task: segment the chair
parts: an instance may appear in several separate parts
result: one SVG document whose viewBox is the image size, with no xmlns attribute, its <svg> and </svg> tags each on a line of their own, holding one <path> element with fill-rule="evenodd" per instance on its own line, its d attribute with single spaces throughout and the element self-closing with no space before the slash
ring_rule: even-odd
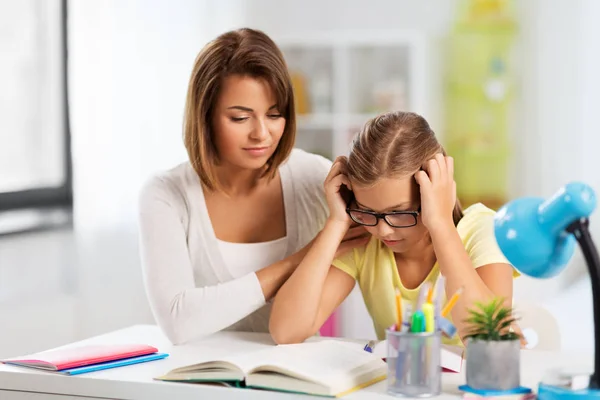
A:
<svg viewBox="0 0 600 400">
<path fill-rule="evenodd" d="M 514 303 L 515 316 L 518 318 L 518 324 L 528 342 L 527 349 L 533 350 L 558 351 L 561 349 L 561 338 L 559 326 L 555 317 L 546 309 L 538 305 L 529 303 Z"/>
</svg>

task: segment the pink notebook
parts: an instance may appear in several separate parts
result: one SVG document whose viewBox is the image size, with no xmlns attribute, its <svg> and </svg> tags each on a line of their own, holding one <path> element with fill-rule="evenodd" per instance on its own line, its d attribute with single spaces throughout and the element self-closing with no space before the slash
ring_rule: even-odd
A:
<svg viewBox="0 0 600 400">
<path fill-rule="evenodd" d="M 136 344 L 127 344 L 125 345 L 93 345 L 74 347 L 64 349 L 52 350 L 34 354 L 20 358 L 1 360 L 2 363 L 26 367 L 35 368 L 52 371 L 59 371 L 67 369 L 134 357 L 156 353 L 158 350 L 152 346 Z"/>
</svg>

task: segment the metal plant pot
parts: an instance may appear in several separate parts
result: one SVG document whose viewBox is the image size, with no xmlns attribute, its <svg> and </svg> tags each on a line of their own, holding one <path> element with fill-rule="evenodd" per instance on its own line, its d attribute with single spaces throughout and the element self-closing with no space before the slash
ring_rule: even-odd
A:
<svg viewBox="0 0 600 400">
<path fill-rule="evenodd" d="M 508 390 L 520 387 L 520 340 L 502 341 L 495 341 L 473 340 L 469 339 L 467 343 L 466 354 L 466 381 L 467 385 L 474 389 L 503 390 Z"/>
</svg>

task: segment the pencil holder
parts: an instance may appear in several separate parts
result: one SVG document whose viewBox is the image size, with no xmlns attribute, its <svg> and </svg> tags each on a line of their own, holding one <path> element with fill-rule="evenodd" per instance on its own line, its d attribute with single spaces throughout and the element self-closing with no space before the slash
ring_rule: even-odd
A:
<svg viewBox="0 0 600 400">
<path fill-rule="evenodd" d="M 439 395 L 441 391 L 441 332 L 427 333 L 420 333 L 400 332 L 387 330 L 386 334 L 388 346 L 387 353 L 388 374 L 387 381 L 388 393 L 398 396 L 411 397 L 429 397 Z"/>
</svg>

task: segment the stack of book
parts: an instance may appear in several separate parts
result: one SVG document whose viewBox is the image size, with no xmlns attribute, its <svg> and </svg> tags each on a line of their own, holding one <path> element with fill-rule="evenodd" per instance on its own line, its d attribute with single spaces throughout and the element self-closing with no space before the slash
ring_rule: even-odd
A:
<svg viewBox="0 0 600 400">
<path fill-rule="evenodd" d="M 74 347 L 52 350 L 12 359 L 0 360 L 3 364 L 34 369 L 66 375 L 75 375 L 112 368 L 152 361 L 166 358 L 168 354 L 159 352 L 152 346 L 136 344 L 121 344 L 119 345 L 94 345 Z"/>
</svg>

